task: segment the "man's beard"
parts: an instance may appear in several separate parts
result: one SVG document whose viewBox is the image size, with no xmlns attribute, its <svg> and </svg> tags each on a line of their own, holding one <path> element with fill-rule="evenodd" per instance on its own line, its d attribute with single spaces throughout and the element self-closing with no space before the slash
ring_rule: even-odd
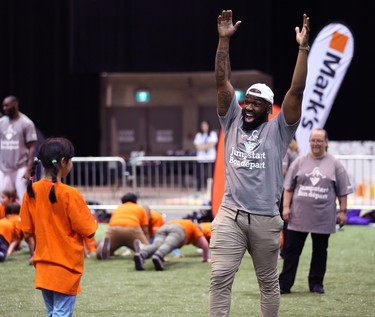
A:
<svg viewBox="0 0 375 317">
<path fill-rule="evenodd" d="M 266 112 L 262 115 L 256 118 L 251 122 L 250 123 L 245 121 L 245 114 L 244 110 L 242 111 L 243 117 L 243 130 L 248 131 L 254 130 L 258 127 L 263 123 L 268 121 L 268 113 Z"/>
<path fill-rule="evenodd" d="M 7 117 L 12 118 L 14 117 L 16 113 L 16 109 L 14 108 L 11 108 L 7 109 L 5 112 L 4 110 L 4 115 L 9 116 Z"/>
</svg>

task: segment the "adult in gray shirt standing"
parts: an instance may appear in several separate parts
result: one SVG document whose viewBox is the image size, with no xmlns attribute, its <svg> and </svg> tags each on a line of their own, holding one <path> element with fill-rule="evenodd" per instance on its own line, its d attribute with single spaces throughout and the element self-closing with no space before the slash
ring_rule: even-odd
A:
<svg viewBox="0 0 375 317">
<path fill-rule="evenodd" d="M 336 222 L 341 226 L 346 225 L 347 195 L 352 193 L 353 189 L 344 166 L 335 158 L 327 152 L 328 142 L 327 132 L 323 129 L 314 129 L 310 135 L 310 153 L 299 157 L 292 163 L 285 177 L 284 185 L 283 216 L 284 220 L 288 222 L 287 233 L 288 238 L 284 250 L 284 259 L 282 272 L 279 277 L 281 294 L 290 293 L 295 280 L 298 264 L 307 236 L 311 233 L 312 243 L 312 253 L 308 278 L 309 291 L 321 294 L 325 293 L 323 282 L 326 270 L 328 242 L 331 234 L 336 232 Z M 337 214 L 336 200 L 340 206 Z"/>
<path fill-rule="evenodd" d="M 278 278 L 278 257 L 280 241 L 280 234 L 283 224 L 279 211 L 279 203 L 281 198 L 283 177 L 282 170 L 282 160 L 300 122 L 302 101 L 307 75 L 307 59 L 309 48 L 309 18 L 304 14 L 302 28 L 296 27 L 297 59 L 290 87 L 284 98 L 280 113 L 268 122 L 268 114 L 272 112 L 274 94 L 266 84 L 258 83 L 250 86 L 245 95 L 245 106 L 241 109 L 230 81 L 230 67 L 229 50 L 230 38 L 239 28 L 241 20 L 233 24 L 231 10 L 223 10 L 218 19 L 218 28 L 219 40 L 216 54 L 215 69 L 217 92 L 217 111 L 224 135 L 225 189 L 221 204 L 212 225 L 212 235 L 210 243 L 211 253 L 211 282 L 209 292 L 209 316 L 229 316 L 230 311 L 232 283 L 246 251 L 251 255 L 260 290 L 260 314 L 264 317 L 278 316 L 280 297 Z"/>
<path fill-rule="evenodd" d="M 0 192 L 8 188 L 12 188 L 16 190 L 19 201 L 22 202 L 23 196 L 26 189 L 26 183 L 29 178 L 31 169 L 36 152 L 37 133 L 33 121 L 24 114 L 19 111 L 19 101 L 17 97 L 13 96 L 8 96 L 3 100 L 2 107 L 4 116 L 0 118 Z"/>
</svg>

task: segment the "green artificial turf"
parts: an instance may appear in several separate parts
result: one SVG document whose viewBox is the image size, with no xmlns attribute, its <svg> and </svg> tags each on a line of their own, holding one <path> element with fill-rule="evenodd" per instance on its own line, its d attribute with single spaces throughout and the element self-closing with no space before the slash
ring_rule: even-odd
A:
<svg viewBox="0 0 375 317">
<path fill-rule="evenodd" d="M 93 316 L 114 317 L 167 316 L 208 316 L 208 292 L 210 276 L 210 263 L 201 263 L 201 256 L 195 247 L 189 245 L 182 248 L 183 258 L 175 258 L 170 254 L 164 271 L 160 272 L 155 271 L 151 261 L 146 261 L 145 271 L 135 271 L 133 257 L 116 256 L 104 261 L 97 260 L 94 256 L 85 260 L 85 271 L 81 282 L 82 293 L 78 294 L 74 317 Z M 330 240 L 327 271 L 324 283 L 326 294 L 322 295 L 309 293 L 307 279 L 311 249 L 311 238 L 307 239 L 304 251 L 301 257 L 296 281 L 291 294 L 281 295 L 280 316 L 297 317 L 311 316 L 316 317 L 340 317 L 347 316 L 358 317 L 375 316 L 375 228 L 366 226 L 345 226 L 342 230 L 331 236 Z M 41 292 L 33 288 L 34 268 L 27 264 L 28 252 L 26 247 L 7 258 L 4 263 L 0 263 L 0 283 L 1 287 L 0 306 L 0 316 L 13 317 L 21 317 L 46 316 Z M 246 255 L 236 276 L 232 294 L 231 316 L 259 316 L 259 292 L 250 256 Z M 106 224 L 100 224 L 96 239 L 101 240 Z M 283 260 L 279 260 L 280 270 Z"/>
</svg>

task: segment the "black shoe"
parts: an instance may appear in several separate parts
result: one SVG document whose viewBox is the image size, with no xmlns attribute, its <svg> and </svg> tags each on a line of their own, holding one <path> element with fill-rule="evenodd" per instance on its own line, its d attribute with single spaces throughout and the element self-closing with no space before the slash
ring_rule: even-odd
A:
<svg viewBox="0 0 375 317">
<path fill-rule="evenodd" d="M 323 294 L 325 293 L 325 291 L 322 285 L 314 285 L 316 286 L 312 286 L 314 287 L 310 289 L 310 292 L 314 293 Z"/>
<path fill-rule="evenodd" d="M 163 271 L 164 269 L 164 267 L 162 259 L 157 255 L 153 255 L 152 258 L 153 263 L 155 267 L 155 270 L 158 271 Z"/>
<path fill-rule="evenodd" d="M 135 269 L 138 271 L 140 271 L 144 270 L 144 260 L 141 254 L 139 253 L 135 253 L 134 258 L 135 265 Z"/>
<path fill-rule="evenodd" d="M 280 294 L 289 294 L 292 292 L 290 290 L 280 289 Z"/>
</svg>

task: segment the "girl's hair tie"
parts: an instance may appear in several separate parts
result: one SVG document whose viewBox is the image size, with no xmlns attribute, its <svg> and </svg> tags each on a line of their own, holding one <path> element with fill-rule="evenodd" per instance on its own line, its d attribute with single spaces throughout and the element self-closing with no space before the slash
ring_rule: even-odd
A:
<svg viewBox="0 0 375 317">
<path fill-rule="evenodd" d="M 55 159 L 53 159 L 52 162 L 52 164 L 57 164 L 57 160 Z"/>
</svg>

